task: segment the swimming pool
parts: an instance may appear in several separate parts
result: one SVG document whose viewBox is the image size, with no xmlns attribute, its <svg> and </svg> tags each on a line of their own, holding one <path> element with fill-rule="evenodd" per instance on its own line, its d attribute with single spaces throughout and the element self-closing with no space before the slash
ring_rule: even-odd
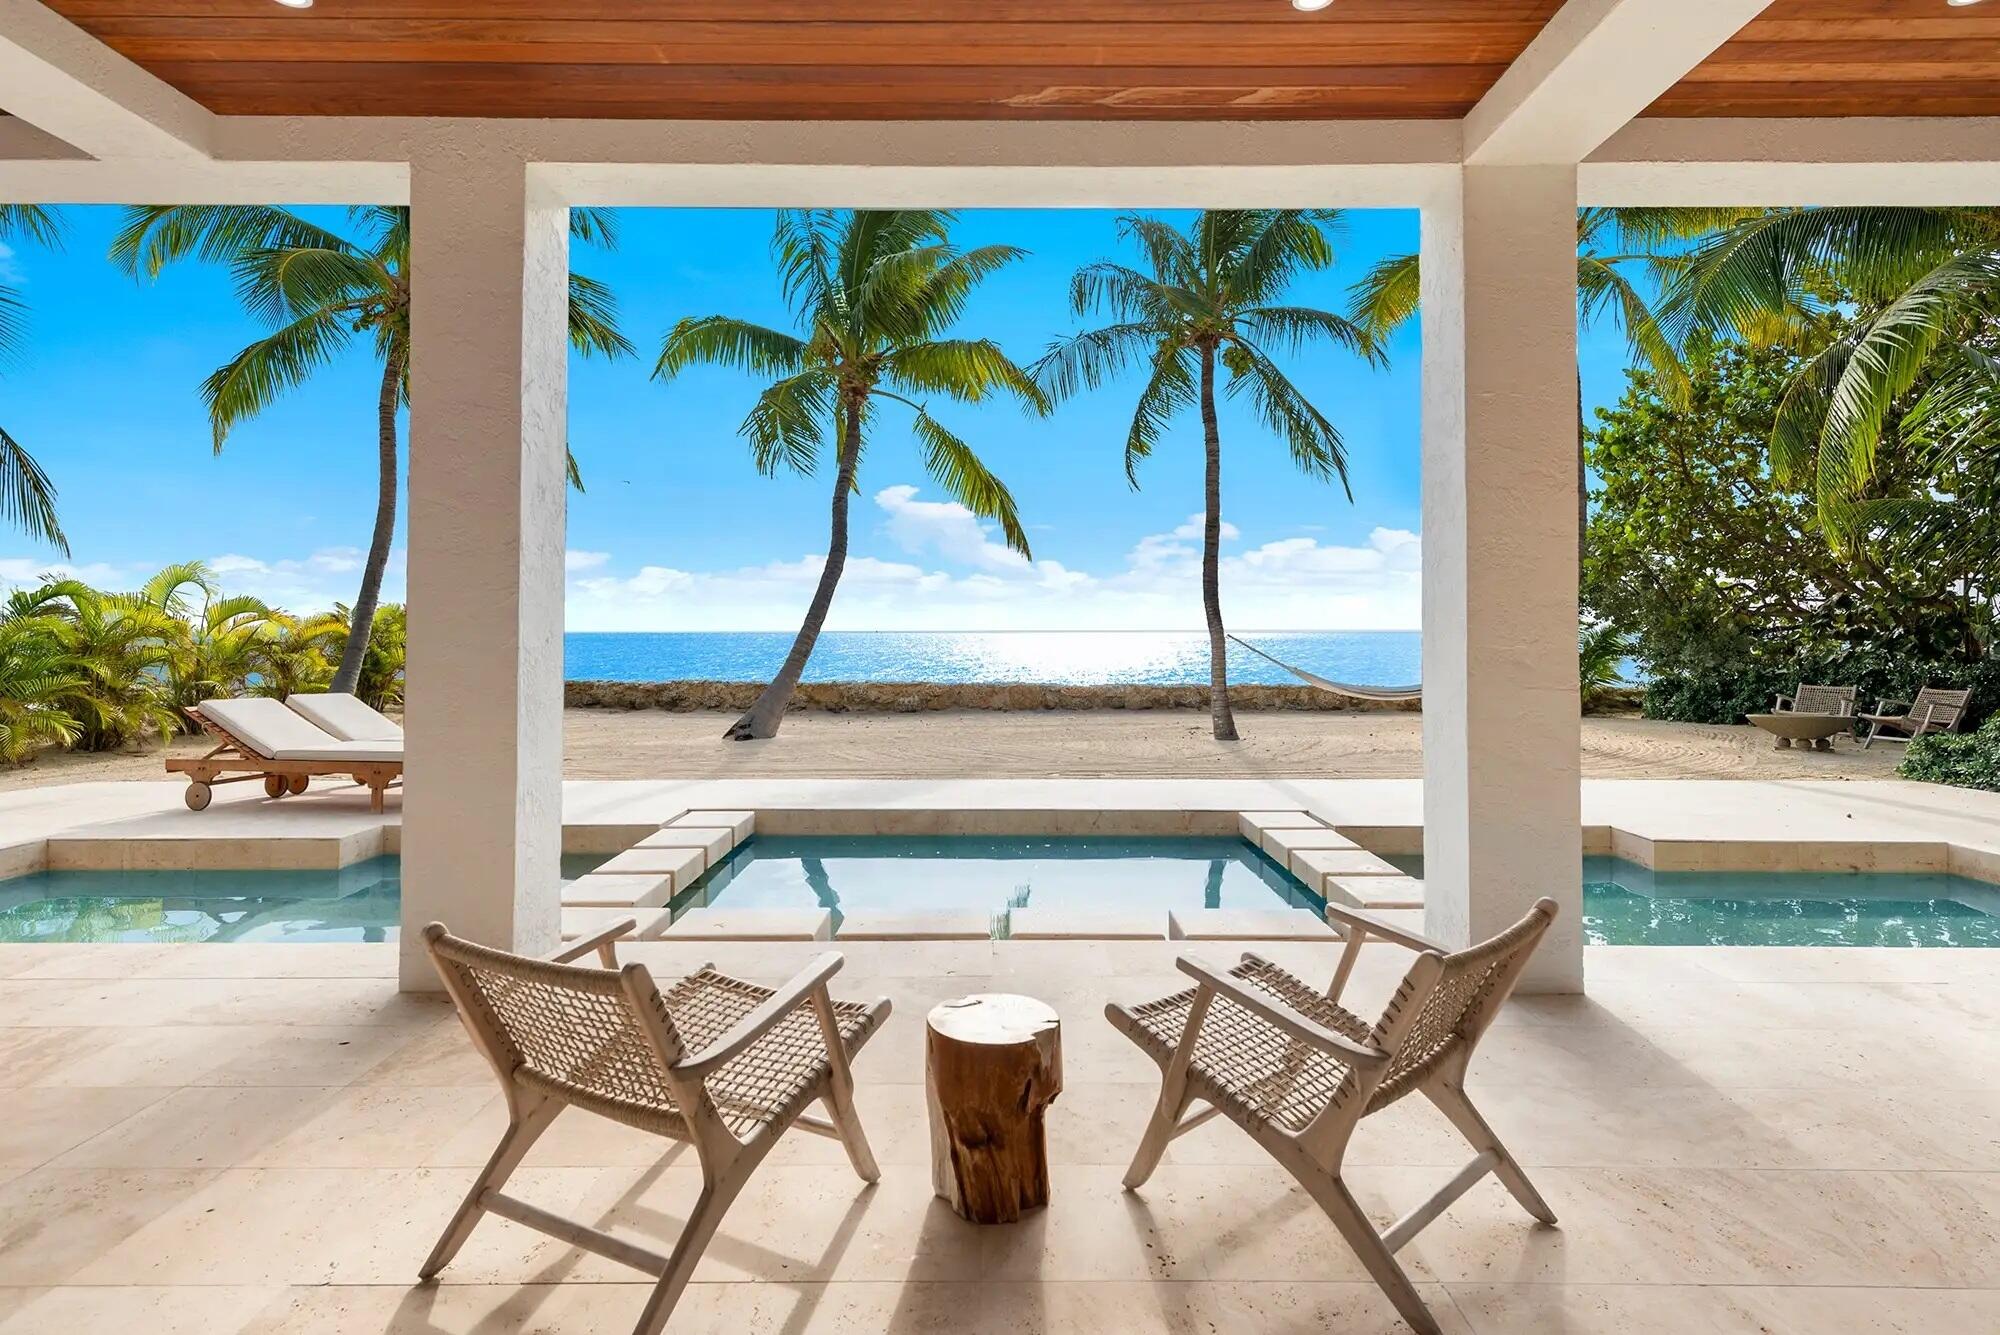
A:
<svg viewBox="0 0 2000 1335">
<path fill-rule="evenodd" d="M 846 836 L 765 837 L 747 842 L 675 901 L 677 911 L 703 905 L 809 908 L 906 912 L 942 907 L 984 908 L 1004 936 L 1009 909 L 1031 905 L 1099 909 L 1293 908 L 1318 914 L 1320 899 L 1254 847 L 1235 838 L 1014 838 Z M 2000 887 L 1940 874 L 1658 872 L 1616 858 L 1585 859 L 1584 932 L 1592 944 L 2000 947 Z M 400 891 L 399 861 L 387 856 L 335 871 L 51 872 L 0 881 L 0 943 L 102 941 L 182 942 L 385 941 L 396 939 Z M 603 859 L 582 855 L 563 859 L 564 878 L 579 876 Z M 1420 877 L 1421 857 L 1390 859 Z"/>
<path fill-rule="evenodd" d="M 827 908 L 834 912 L 836 935 L 842 915 L 856 911 L 911 913 L 943 907 L 984 909 L 991 917 L 995 936 L 1006 936 L 1010 910 L 1034 907 L 1103 910 L 1129 909 L 1294 908 L 1319 915 L 1324 901 L 1255 847 L 1240 838 L 969 837 L 813 836 L 782 838 L 761 836 L 746 843 L 674 901 L 675 912 L 721 904 L 736 908 Z"/>
</svg>

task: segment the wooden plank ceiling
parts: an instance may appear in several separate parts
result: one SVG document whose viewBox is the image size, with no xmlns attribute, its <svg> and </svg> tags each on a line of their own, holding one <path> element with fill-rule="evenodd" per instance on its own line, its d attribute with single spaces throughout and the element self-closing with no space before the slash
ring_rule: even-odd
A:
<svg viewBox="0 0 2000 1335">
<path fill-rule="evenodd" d="M 1646 114 L 1660 116 L 1810 116 L 1903 115 L 1944 116 L 2000 115 L 2000 0 L 1963 7 L 1949 7 L 1944 0 L 1778 0 L 1653 105 Z"/>
<path fill-rule="evenodd" d="M 1300 13 L 1285 0 L 432 0 L 322 0 L 302 11 L 268 0 L 47 0 L 53 8 L 218 113 L 776 119 L 1231 119 L 1459 118 L 1534 37 L 1562 0 L 1338 0 L 1320 13 Z"/>
</svg>

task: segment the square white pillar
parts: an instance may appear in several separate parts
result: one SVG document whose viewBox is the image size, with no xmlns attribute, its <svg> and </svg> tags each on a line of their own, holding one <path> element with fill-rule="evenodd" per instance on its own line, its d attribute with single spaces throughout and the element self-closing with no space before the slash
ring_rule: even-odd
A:
<svg viewBox="0 0 2000 1335">
<path fill-rule="evenodd" d="M 402 847 L 402 987 L 416 991 L 440 986 L 417 934 L 432 919 L 485 944 L 537 954 L 559 941 L 566 408 L 568 209 L 534 184 L 524 160 L 474 153 L 412 163 L 412 331 L 406 766 Z"/>
<path fill-rule="evenodd" d="M 1457 192 L 1422 211 L 1423 445 L 1422 462 L 1425 887 L 1427 932 L 1452 946 L 1485 939 L 1514 921 L 1541 895 L 1556 899 L 1562 911 L 1520 984 L 1523 991 L 1576 991 L 1582 987 L 1580 757 L 1580 708 L 1577 666 L 1577 534 L 1576 171 L 1568 166 L 1464 167 Z"/>
</svg>

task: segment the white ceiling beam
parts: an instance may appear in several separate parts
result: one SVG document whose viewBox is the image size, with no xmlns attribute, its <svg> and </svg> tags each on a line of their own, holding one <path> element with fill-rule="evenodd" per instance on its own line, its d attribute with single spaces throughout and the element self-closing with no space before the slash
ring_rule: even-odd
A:
<svg viewBox="0 0 2000 1335">
<path fill-rule="evenodd" d="M 35 0 L 0 0 L 0 108 L 99 159 L 196 158 L 206 155 L 215 117 L 209 111 Z"/>
<path fill-rule="evenodd" d="M 1569 0 L 1469 113 L 1463 123 L 1464 161 L 1473 165 L 1574 164 L 1583 160 L 1762 11 L 1772 0 Z"/>
<path fill-rule="evenodd" d="M 2000 118 L 1708 119 L 1659 118 L 1635 121 L 1579 167 L 1579 192 L 1582 204 L 1642 206 L 1761 205 L 2000 205 Z"/>
</svg>

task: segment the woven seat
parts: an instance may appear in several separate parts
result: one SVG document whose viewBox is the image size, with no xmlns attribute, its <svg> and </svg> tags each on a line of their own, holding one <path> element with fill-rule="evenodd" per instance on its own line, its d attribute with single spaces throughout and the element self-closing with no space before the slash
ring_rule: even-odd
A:
<svg viewBox="0 0 2000 1335">
<path fill-rule="evenodd" d="M 1925 685 L 1913 701 L 1882 699 L 1875 712 L 1861 714 L 1860 720 L 1869 725 L 1860 745 L 1866 750 L 1876 740 L 1905 742 L 1928 733 L 1955 733 L 1961 730 L 1970 706 L 1972 690 L 1949 690 Z M 1904 706 L 1902 712 L 1892 712 L 1892 706 Z"/>
<path fill-rule="evenodd" d="M 1163 1068 L 1160 1100 L 1125 1180 L 1130 1189 L 1144 1185 L 1172 1139 L 1219 1114 L 1236 1123 L 1274 1155 L 1319 1202 L 1409 1323 L 1421 1332 L 1439 1329 L 1394 1257 L 1394 1252 L 1490 1170 L 1536 1218 L 1552 1224 L 1555 1216 L 1462 1092 L 1469 1056 L 1554 916 L 1554 902 L 1543 899 L 1518 923 L 1480 945 L 1454 953 L 1343 905 L 1328 905 L 1328 916 L 1347 925 L 1347 944 L 1332 984 L 1323 991 L 1253 953 L 1228 968 L 1184 956 L 1179 965 L 1198 985 L 1145 1004 L 1107 1007 L 1106 1016 Z M 1478 1155 L 1444 1189 L 1388 1231 L 1377 1233 L 1340 1179 L 1345 1148 L 1358 1121 L 1412 1092 L 1423 1092 L 1472 1143 Z M 1419 955 L 1380 1017 L 1370 1024 L 1338 1001 L 1362 943 L 1372 935 L 1416 950 Z M 1196 1100 L 1209 1109 L 1188 1116 Z"/>
<path fill-rule="evenodd" d="M 880 1174 L 854 1111 L 848 1062 L 889 1013 L 889 1001 L 834 1002 L 825 983 L 841 966 L 839 954 L 823 954 L 782 987 L 772 988 L 737 980 L 705 966 L 661 994 L 643 965 L 594 969 L 569 962 L 595 949 L 615 965 L 610 933 L 568 947 L 552 960 L 523 957 L 456 939 L 434 923 L 425 932 L 425 942 L 471 1036 L 500 1078 L 510 1109 L 510 1128 L 421 1271 L 426 1280 L 448 1264 L 481 1217 L 490 1211 L 655 1274 L 659 1280 L 635 1330 L 652 1335 L 662 1328 L 722 1215 L 779 1135 L 793 1126 L 841 1140 L 858 1175 L 872 1183 Z M 662 1256 L 506 1195 L 500 1190 L 533 1143 L 568 1105 L 695 1146 L 704 1177 L 703 1192 L 671 1255 Z M 815 1100 L 825 1102 L 827 1119 L 812 1118 L 804 1111 Z"/>
</svg>

